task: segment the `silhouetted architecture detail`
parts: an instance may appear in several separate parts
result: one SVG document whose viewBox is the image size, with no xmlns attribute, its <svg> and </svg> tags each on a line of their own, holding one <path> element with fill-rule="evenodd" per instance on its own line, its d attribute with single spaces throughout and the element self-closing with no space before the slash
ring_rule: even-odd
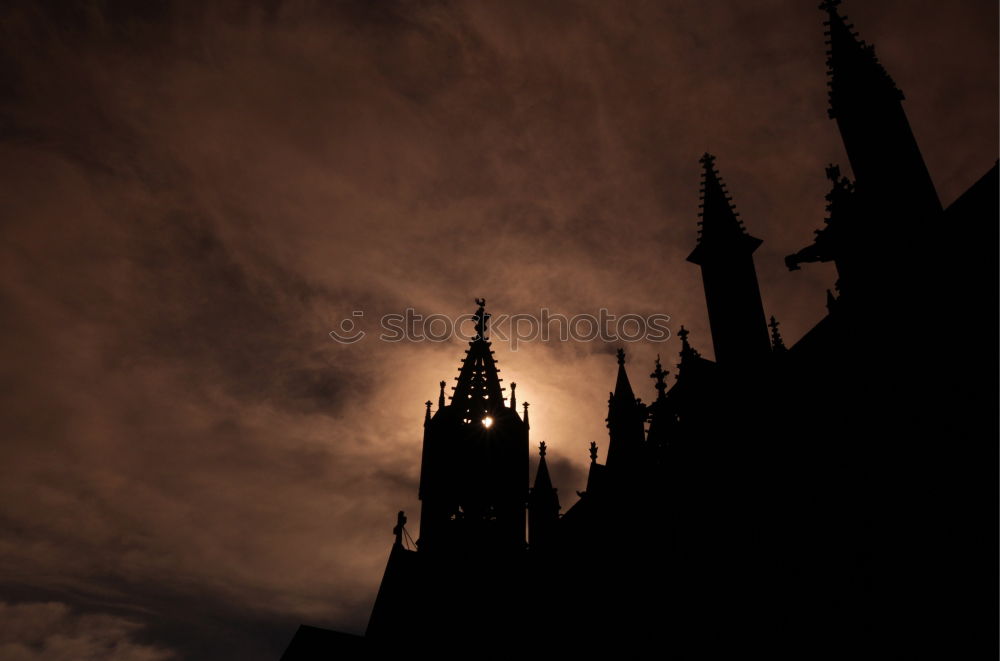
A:
<svg viewBox="0 0 1000 661">
<path fill-rule="evenodd" d="M 646 418 L 646 407 L 635 397 L 625 369 L 625 354 L 622 348 L 617 350 L 618 372 L 614 392 L 609 393 L 609 408 L 606 420 L 610 438 L 608 449 L 608 464 L 631 461 L 642 444 L 644 435 L 643 424 Z"/>
<path fill-rule="evenodd" d="M 437 411 L 427 404 L 420 483 L 420 538 L 411 550 L 402 511 L 364 641 L 303 627 L 284 656 L 287 661 L 318 658 L 334 649 L 350 656 L 416 649 L 437 657 L 506 658 L 532 653 L 563 658 L 638 658 L 652 653 L 679 659 L 743 658 L 750 655 L 792 659 L 987 658 L 997 654 L 998 286 L 998 165 L 943 210 L 902 108 L 903 96 L 873 53 L 838 12 L 838 0 L 827 0 L 831 117 L 837 121 L 854 180 L 831 165 L 826 223 L 810 246 L 785 259 L 790 271 L 812 261 L 834 261 L 838 272 L 837 293 L 827 290 L 827 314 L 798 341 L 785 343 L 775 317 L 766 318 L 752 255 L 761 244 L 741 223 L 709 154 L 703 155 L 702 220 L 690 261 L 701 268 L 716 360 L 701 356 L 684 325 L 676 333 L 680 345 L 672 384 L 658 355 L 650 375 L 655 396 L 648 406 L 636 397 L 626 369 L 624 349 L 617 350 L 617 370 L 606 416 L 609 439 L 604 464 L 591 441 L 586 486 L 572 505 L 562 510 L 542 442 L 533 486 L 528 487 L 528 403 L 519 417 L 513 390 L 507 407 L 490 344 L 485 300 L 477 298 L 476 327 L 447 406 L 442 382 Z M 936 325 L 959 322 L 964 332 L 950 338 L 947 352 L 937 351 Z"/>
<path fill-rule="evenodd" d="M 772 315 L 770 319 L 770 323 L 768 325 L 771 330 L 771 336 L 772 350 L 776 353 L 784 352 L 788 350 L 784 343 L 779 328 L 780 325 L 776 318 Z"/>
<path fill-rule="evenodd" d="M 553 486 L 546 461 L 546 444 L 542 441 L 539 446 L 539 462 L 536 474 L 534 485 L 530 491 L 528 499 L 529 525 L 529 544 L 536 549 L 543 549 L 551 546 L 556 533 L 560 508 L 557 491 Z"/>
<path fill-rule="evenodd" d="M 829 116 L 836 120 L 851 167 L 857 179 L 859 191 L 874 198 L 869 203 L 887 202 L 896 208 L 925 216 L 941 211 L 941 206 L 936 191 L 902 106 L 904 96 L 876 57 L 874 48 L 859 38 L 852 25 L 837 10 L 841 0 L 826 0 L 821 6 L 828 14 L 827 27 L 830 100 Z M 885 220 L 890 226 L 906 220 Z"/>
<path fill-rule="evenodd" d="M 439 408 L 428 420 L 425 430 L 420 487 L 421 513 L 419 545 L 421 550 L 457 551 L 472 546 L 520 550 L 524 547 L 525 495 L 528 484 L 528 428 L 513 408 L 505 406 L 499 372 L 487 336 L 489 314 L 484 311 L 485 299 L 476 299 L 478 309 L 472 318 L 476 321 L 476 335 L 468 346 L 449 405 Z"/>
<path fill-rule="evenodd" d="M 748 363 L 761 362 L 771 352 L 757 277 L 752 255 L 763 241 L 748 234 L 715 168 L 715 157 L 707 153 L 701 159 L 704 169 L 702 187 L 702 208 L 698 243 L 687 259 L 701 267 L 716 358 L 721 363 Z"/>
</svg>

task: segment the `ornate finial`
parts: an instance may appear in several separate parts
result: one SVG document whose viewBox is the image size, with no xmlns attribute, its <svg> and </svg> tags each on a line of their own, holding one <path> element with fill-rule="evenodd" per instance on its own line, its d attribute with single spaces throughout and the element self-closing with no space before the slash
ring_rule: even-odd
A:
<svg viewBox="0 0 1000 661">
<path fill-rule="evenodd" d="M 431 409 L 432 403 L 429 399 L 425 404 L 426 408 L 425 419 L 425 423 L 429 421 L 431 418 Z"/>
<path fill-rule="evenodd" d="M 510 408 L 516 411 L 516 383 L 512 381 L 511 386 Z"/>
<path fill-rule="evenodd" d="M 786 351 L 787 349 L 783 342 L 779 329 L 779 323 L 773 314 L 770 319 L 770 323 L 768 325 L 771 330 L 773 349 L 776 352 Z"/>
<path fill-rule="evenodd" d="M 476 335 L 475 340 L 485 340 L 488 326 L 488 321 L 491 315 L 485 312 L 485 308 L 486 302 L 485 298 L 476 298 L 475 303 L 479 306 L 472 318 L 476 323 Z"/>
<path fill-rule="evenodd" d="M 438 405 L 439 409 L 444 408 L 445 404 L 445 390 L 446 382 L 443 380 L 439 382 L 440 393 L 439 394 Z"/>
<path fill-rule="evenodd" d="M 545 457 L 547 448 L 545 441 L 541 441 L 539 445 L 539 451 L 540 457 Z"/>
<path fill-rule="evenodd" d="M 395 527 L 392 529 L 395 536 L 395 544 L 402 545 L 404 529 L 407 519 L 404 511 L 399 511 L 397 515 L 397 521 Z"/>
<path fill-rule="evenodd" d="M 523 406 L 523 420 L 525 424 L 528 424 L 529 420 L 528 411 L 529 403 L 524 401 Z"/>
<path fill-rule="evenodd" d="M 710 169 L 714 167 L 715 156 L 707 152 L 705 152 L 699 161 L 701 163 Z"/>
<path fill-rule="evenodd" d="M 598 447 L 596 443 L 592 441 L 590 444 L 590 457 L 592 463 L 596 463 L 598 455 Z"/>
<path fill-rule="evenodd" d="M 655 363 L 655 370 L 649 377 L 656 380 L 655 389 L 658 391 L 657 400 L 665 398 L 665 391 L 667 387 L 663 380 L 670 373 L 662 369 L 660 357 L 658 353 Z"/>
<path fill-rule="evenodd" d="M 690 333 L 683 325 L 676 335 L 682 340 L 682 349 L 680 353 L 682 358 L 690 356 L 695 357 L 700 355 L 697 350 L 692 348 L 688 341 L 688 337 Z"/>
<path fill-rule="evenodd" d="M 617 353 L 617 360 L 619 365 L 624 365 L 625 361 L 625 353 L 623 348 L 618 348 Z"/>
</svg>

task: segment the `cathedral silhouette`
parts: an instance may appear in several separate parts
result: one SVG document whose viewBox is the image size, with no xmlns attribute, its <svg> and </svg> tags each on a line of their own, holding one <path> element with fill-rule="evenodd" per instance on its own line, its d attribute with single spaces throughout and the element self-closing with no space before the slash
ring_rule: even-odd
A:
<svg viewBox="0 0 1000 661">
<path fill-rule="evenodd" d="M 700 233 L 688 260 L 701 269 L 715 359 L 707 360 L 695 347 L 706 340 L 679 329 L 681 349 L 675 365 L 651 365 L 652 403 L 638 400 L 622 349 L 607 410 L 607 449 L 590 444 L 590 472 L 585 489 L 570 506 L 552 483 L 542 442 L 537 472 L 529 483 L 530 422 L 528 402 L 517 408 L 515 383 L 506 398 L 491 346 L 485 300 L 477 300 L 477 336 L 470 342 L 449 400 L 442 381 L 436 405 L 426 402 L 420 484 L 420 530 L 414 543 L 400 511 L 385 572 L 364 638 L 302 626 L 282 658 L 288 661 L 418 651 L 439 657 L 498 658 L 538 654 L 623 657 L 734 658 L 752 652 L 772 658 L 992 658 L 997 657 L 998 275 L 998 173 L 996 164 L 947 208 L 943 208 L 902 107 L 902 93 L 868 46 L 830 0 L 820 6 L 827 15 L 830 117 L 837 122 L 854 180 L 829 165 L 828 216 L 811 244 L 785 259 L 790 271 L 814 262 L 834 262 L 839 279 L 827 295 L 828 313 L 796 343 L 786 347 L 775 318 L 764 311 L 752 254 L 762 244 L 741 221 L 710 153 L 701 158 L 703 173 Z"/>
</svg>

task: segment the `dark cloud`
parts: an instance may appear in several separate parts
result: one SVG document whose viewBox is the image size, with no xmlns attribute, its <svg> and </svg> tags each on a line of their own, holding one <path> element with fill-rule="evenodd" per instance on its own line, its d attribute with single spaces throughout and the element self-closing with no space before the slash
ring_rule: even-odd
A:
<svg viewBox="0 0 1000 661">
<path fill-rule="evenodd" d="M 823 217 L 824 165 L 845 160 L 827 111 L 821 16 L 810 3 L 772 0 L 750 3 L 154 2 L 8 2 L 0 12 L 0 297 L 4 312 L 0 377 L 0 583 L 22 628 L 5 629 L 6 645 L 26 659 L 46 648 L 49 629 L 73 630 L 80 646 L 112 644 L 146 658 L 170 651 L 182 658 L 275 658 L 299 621 L 361 632 L 388 552 L 395 511 L 407 508 L 414 531 L 423 405 L 458 366 L 462 343 L 379 343 L 378 317 L 411 307 L 425 314 L 469 315 L 473 296 L 486 296 L 494 313 L 665 313 L 711 356 L 699 272 L 684 260 L 695 240 L 700 153 L 711 150 L 750 230 L 765 241 L 756 258 L 767 311 L 781 318 L 786 342 L 797 340 L 821 315 L 833 272 L 819 267 L 788 274 L 781 258 L 808 243 Z M 948 203 L 994 162 L 997 142 L 997 10 L 994 2 L 919 3 L 883 0 L 847 3 L 847 10 L 907 95 L 907 111 L 943 200 Z M 496 347 L 504 377 L 531 406 L 533 440 L 543 440 L 564 508 L 585 484 L 590 440 L 606 448 L 603 407 L 615 373 L 611 344 L 526 344 Z M 637 394 L 652 399 L 649 371 L 658 352 L 670 368 L 678 346 L 671 341 L 630 345 L 629 366 Z M 355 345 L 337 344 L 326 334 L 357 309 L 370 336 Z"/>
<path fill-rule="evenodd" d="M 74 612 L 66 604 L 55 602 L 11 604 L 0 602 L 0 656 L 9 661 L 167 661 L 176 657 L 170 650 L 133 641 L 134 634 L 143 628 L 140 623 L 112 615 Z"/>
</svg>

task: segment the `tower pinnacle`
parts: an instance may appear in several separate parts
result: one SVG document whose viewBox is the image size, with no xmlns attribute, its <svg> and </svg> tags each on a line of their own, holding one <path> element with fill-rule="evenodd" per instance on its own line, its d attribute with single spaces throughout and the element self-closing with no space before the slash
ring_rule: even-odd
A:
<svg viewBox="0 0 1000 661">
<path fill-rule="evenodd" d="M 661 400 L 665 398 L 665 392 L 667 387 L 664 381 L 669 372 L 662 369 L 660 357 L 658 353 L 655 364 L 655 370 L 650 374 L 650 378 L 656 379 L 655 389 L 657 390 L 657 400 Z"/>
<path fill-rule="evenodd" d="M 700 230 L 697 244 L 687 260 L 698 265 L 701 269 L 716 361 L 722 365 L 748 365 L 759 361 L 770 354 L 771 349 L 753 257 L 754 252 L 763 242 L 747 232 L 715 167 L 715 157 L 707 153 L 699 160 L 703 166 L 702 196 Z"/>
<path fill-rule="evenodd" d="M 698 244 L 687 260 L 699 265 L 719 257 L 725 256 L 734 251 L 752 253 L 763 241 L 748 234 L 727 190 L 715 166 L 715 156 L 706 152 L 699 161 L 703 165 L 700 212 Z"/>
</svg>

